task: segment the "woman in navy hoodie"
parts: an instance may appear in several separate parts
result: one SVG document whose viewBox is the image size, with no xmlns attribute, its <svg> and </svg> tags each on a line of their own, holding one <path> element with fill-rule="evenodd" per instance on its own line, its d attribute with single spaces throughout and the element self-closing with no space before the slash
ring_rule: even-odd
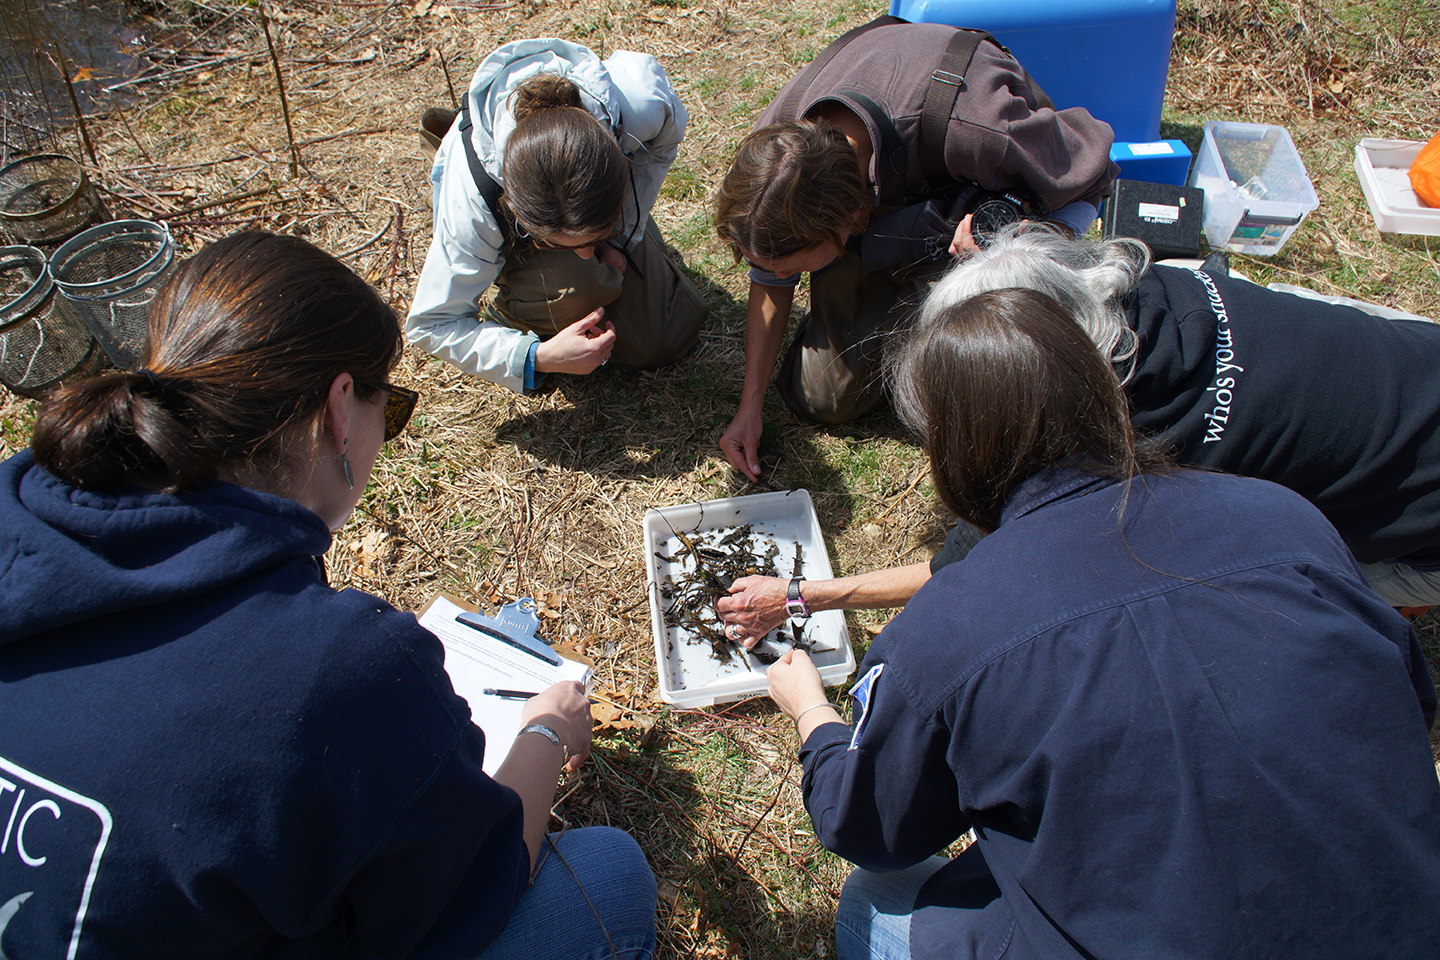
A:
<svg viewBox="0 0 1440 960">
<path fill-rule="evenodd" d="M 442 646 L 414 618 L 365 593 L 327 587 L 321 558 L 362 495 L 382 444 L 403 430 L 417 396 L 385 382 L 403 347 L 396 316 L 377 294 L 335 258 L 297 238 L 248 232 L 213 244 L 178 269 L 152 308 L 142 369 L 108 374 L 62 389 L 38 413 L 32 448 L 0 465 L 0 847 L 0 956 L 282 958 L 649 957 L 654 943 L 655 883 L 629 835 L 603 827 L 545 836 L 558 773 L 583 761 L 590 744 L 590 709 L 578 684 L 559 684 L 527 702 L 524 728 L 493 779 L 481 771 L 486 742 L 444 674 Z"/>
<path fill-rule="evenodd" d="M 836 920 L 839 958 L 1304 958 L 1440 957 L 1440 793 L 1427 734 L 1436 714 L 1436 691 L 1408 622 L 1374 594 L 1334 528 L 1302 496 L 1267 481 L 1175 469 L 1136 442 L 1119 378 L 1069 312 L 1043 293 L 1010 288 L 983 293 L 940 312 L 902 351 L 894 379 L 897 408 L 925 442 L 938 495 L 951 511 L 988 533 L 965 558 L 940 569 L 872 643 L 853 691 L 853 726 L 827 703 L 818 673 L 804 653 L 791 653 L 769 669 L 771 696 L 798 725 L 806 806 L 823 845 L 859 866 L 845 886 Z M 973 829 L 974 840 L 952 860 L 937 855 Z"/>
</svg>

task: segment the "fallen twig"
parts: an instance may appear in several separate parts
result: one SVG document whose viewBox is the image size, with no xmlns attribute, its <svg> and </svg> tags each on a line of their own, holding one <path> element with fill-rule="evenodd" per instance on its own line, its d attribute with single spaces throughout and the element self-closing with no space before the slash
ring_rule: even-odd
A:
<svg viewBox="0 0 1440 960">
<path fill-rule="evenodd" d="M 380 240 L 390 228 L 391 224 L 395 222 L 396 218 L 393 214 L 392 216 L 378 232 L 368 239 L 359 245 L 335 255 L 340 259 L 345 259 L 368 248 Z"/>
<path fill-rule="evenodd" d="M 379 127 L 371 127 L 367 128 L 355 128 L 335 133 L 312 138 L 299 142 L 298 146 L 307 146 L 346 137 L 378 134 L 387 132 L 387 128 Z"/>
<path fill-rule="evenodd" d="M 274 45 L 264 7 L 264 0 L 257 4 L 257 9 L 276 77 L 279 95 L 291 156 L 290 170 L 292 179 L 297 178 L 299 171 L 299 159 L 298 148 L 295 142 L 288 103 L 284 85 L 283 73 Z"/>
<path fill-rule="evenodd" d="M 903 501 L 919 484 L 929 472 L 928 461 L 922 461 L 916 468 L 915 476 L 901 493 L 892 499 L 889 505 L 872 519 L 877 523 L 885 519 L 899 503 Z"/>
<path fill-rule="evenodd" d="M 255 54 L 247 52 L 200 62 L 156 73 L 143 73 L 134 77 L 105 86 L 102 90 L 108 93 L 130 86 L 150 82 L 156 82 L 172 78 L 179 75 L 199 71 L 209 67 L 215 67 L 241 60 L 253 59 Z"/>
<path fill-rule="evenodd" d="M 395 209 L 396 233 L 392 246 L 389 273 L 389 283 L 387 295 L 387 300 L 393 300 L 400 247 L 403 241 L 403 209 L 398 201 L 392 201 Z"/>
<path fill-rule="evenodd" d="M 187 207 L 174 211 L 173 216 L 182 216 L 245 199 L 250 199 L 271 193 L 276 190 L 276 185 L 272 184 L 267 187 L 228 196 Z"/>
</svg>

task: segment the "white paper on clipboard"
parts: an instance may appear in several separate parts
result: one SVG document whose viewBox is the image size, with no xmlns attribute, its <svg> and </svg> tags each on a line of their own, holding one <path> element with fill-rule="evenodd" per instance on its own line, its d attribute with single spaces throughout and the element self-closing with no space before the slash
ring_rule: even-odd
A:
<svg viewBox="0 0 1440 960">
<path fill-rule="evenodd" d="M 483 769 L 492 776 L 507 756 L 510 745 L 521 726 L 520 719 L 524 702 L 481 693 L 486 688 L 538 692 L 562 680 L 575 680 L 589 688 L 592 672 L 588 665 L 563 657 L 557 667 L 455 620 L 464 609 L 443 596 L 436 596 L 419 619 L 419 623 L 438 637 L 445 649 L 445 668 L 455 690 L 469 704 L 473 721 L 487 734 Z"/>
</svg>

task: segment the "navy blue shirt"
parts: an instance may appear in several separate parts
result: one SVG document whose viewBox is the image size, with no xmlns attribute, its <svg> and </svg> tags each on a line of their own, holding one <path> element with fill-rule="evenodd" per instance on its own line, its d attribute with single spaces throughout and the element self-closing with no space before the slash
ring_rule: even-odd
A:
<svg viewBox="0 0 1440 960">
<path fill-rule="evenodd" d="M 937 853 L 973 826 L 978 840 L 923 887 L 910 931 L 916 958 L 1218 957 L 1440 957 L 1440 791 L 1427 734 L 1437 711 L 1434 687 L 1409 624 L 1370 591 L 1345 546 L 1313 506 L 1279 485 L 1188 471 L 1121 484 L 1059 469 L 1031 477 L 1011 496 L 997 530 L 930 580 L 876 639 L 861 668 L 868 707 L 854 729 L 831 723 L 814 731 L 802 747 L 804 801 L 825 847 L 871 870 L 900 869 Z"/>
<path fill-rule="evenodd" d="M 291 501 L 220 482 L 177 496 L 137 492 L 106 494 L 78 491 L 36 466 L 27 451 L 0 465 L 0 826 L 9 823 L 0 845 L 0 953 L 11 958 L 105 958 L 474 957 L 501 931 L 529 873 L 519 797 L 481 772 L 485 740 L 443 671 L 443 647 L 410 616 L 365 593 L 329 589 L 317 559 L 331 538 L 319 517 Z"/>
<path fill-rule="evenodd" d="M 1138 429 L 1164 438 L 1183 462 L 1281 483 L 1316 503 L 1362 563 L 1398 559 L 1420 569 L 1440 568 L 1440 323 L 1382 318 L 1357 309 L 1270 290 L 1244 280 L 1158 265 L 1145 273 L 1130 309 L 1141 344 L 1135 374 L 1126 385 Z"/>
<path fill-rule="evenodd" d="M 1129 323 L 1140 339 L 1133 374 L 1125 384 L 1137 430 L 1160 439 L 1181 463 L 1273 481 L 1296 491 L 1318 506 L 1362 563 L 1397 560 L 1421 570 L 1440 569 L 1440 324 L 1378 317 L 1354 308 L 1278 292 L 1230 276 L 1158 265 L 1146 271 L 1128 305 Z M 961 557 L 976 538 L 961 525 L 931 562 L 932 572 Z"/>
</svg>

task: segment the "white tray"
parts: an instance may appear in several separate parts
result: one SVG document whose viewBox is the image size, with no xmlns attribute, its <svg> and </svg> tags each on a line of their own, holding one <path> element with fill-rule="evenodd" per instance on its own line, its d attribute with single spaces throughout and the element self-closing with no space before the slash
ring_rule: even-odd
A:
<svg viewBox="0 0 1440 960">
<path fill-rule="evenodd" d="M 1356 146 L 1355 169 L 1368 204 L 1379 229 L 1383 232 L 1422 235 L 1440 235 L 1440 208 L 1426 206 L 1413 191 L 1407 171 L 1425 143 L 1421 141 L 1411 141 L 1364 138 Z"/>
<path fill-rule="evenodd" d="M 666 627 L 661 585 L 667 575 L 674 577 L 694 570 L 691 560 L 678 554 L 685 549 L 676 533 L 690 534 L 751 523 L 755 537 L 773 539 L 780 548 L 775 564 L 780 575 L 824 579 L 833 575 L 809 491 L 797 489 L 648 510 L 644 520 L 644 543 L 655 655 L 662 700 L 683 707 L 709 706 L 767 692 L 766 665 L 738 649 L 728 665 L 713 657 L 708 641 L 692 637 L 685 629 Z M 812 651 L 811 656 L 826 684 L 838 683 L 855 671 L 855 658 L 842 611 L 820 611 L 806 622 L 805 637 L 828 649 Z M 801 546 L 802 570 L 792 571 L 795 543 Z"/>
</svg>

